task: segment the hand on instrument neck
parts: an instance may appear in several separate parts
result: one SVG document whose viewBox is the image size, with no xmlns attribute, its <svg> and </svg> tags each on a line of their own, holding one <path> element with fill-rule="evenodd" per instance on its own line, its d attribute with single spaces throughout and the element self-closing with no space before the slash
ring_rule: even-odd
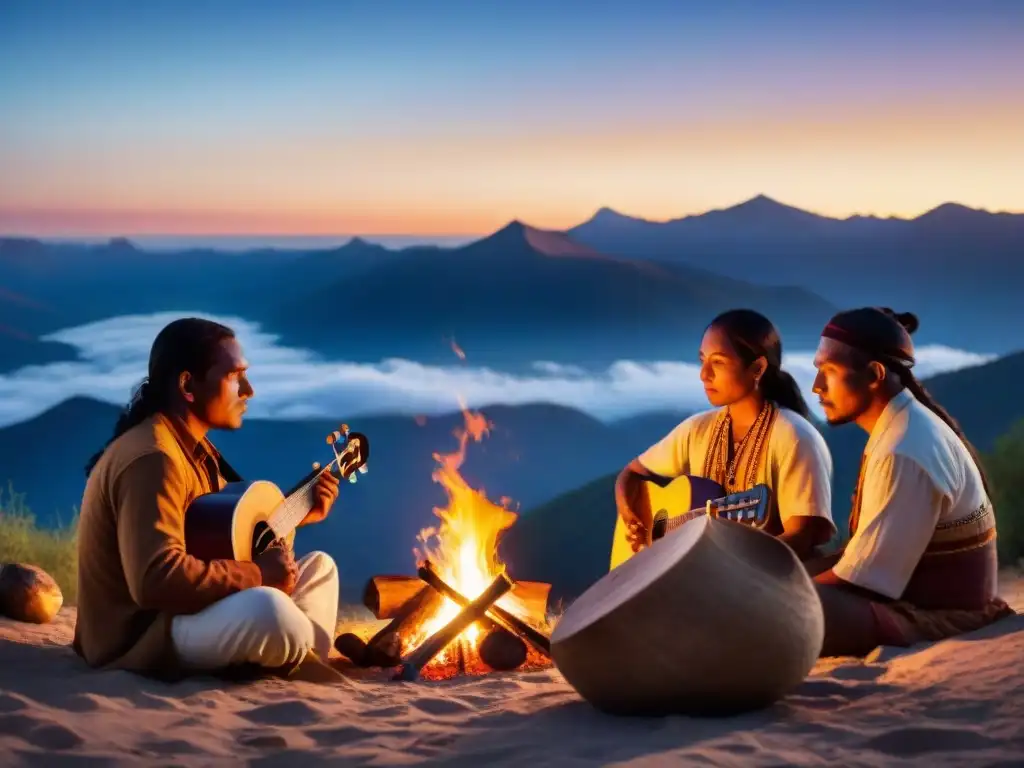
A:
<svg viewBox="0 0 1024 768">
<path fill-rule="evenodd" d="M 299 524 L 299 526 L 309 525 L 323 521 L 328 515 L 338 495 L 340 482 L 338 478 L 328 469 L 321 473 L 317 480 L 315 488 L 315 504 Z"/>
</svg>

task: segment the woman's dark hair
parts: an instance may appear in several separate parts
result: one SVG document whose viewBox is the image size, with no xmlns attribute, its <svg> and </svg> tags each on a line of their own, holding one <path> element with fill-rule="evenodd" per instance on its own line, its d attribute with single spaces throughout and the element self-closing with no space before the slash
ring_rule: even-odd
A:
<svg viewBox="0 0 1024 768">
<path fill-rule="evenodd" d="M 805 418 L 810 418 L 809 408 L 794 378 L 788 372 L 781 370 L 782 344 L 779 332 L 770 320 L 756 311 L 748 309 L 734 309 L 718 315 L 707 327 L 722 330 L 745 364 L 749 365 L 761 356 L 767 360 L 767 367 L 760 381 L 761 392 L 765 399 L 799 414 Z"/>
<path fill-rule="evenodd" d="M 973 459 L 981 477 L 986 493 L 990 493 L 989 482 L 977 450 L 967 438 L 959 424 L 934 398 L 914 375 L 911 369 L 915 362 L 914 347 L 911 336 L 919 327 L 919 320 L 912 312 L 898 313 L 887 307 L 866 307 L 839 313 L 831 319 L 822 335 L 845 343 L 861 353 L 865 365 L 872 360 L 884 365 L 917 400 L 934 413 L 959 437 Z"/>
<path fill-rule="evenodd" d="M 215 322 L 198 318 L 184 318 L 171 322 L 159 332 L 152 345 L 148 365 L 148 372 L 114 426 L 113 435 L 103 447 L 91 457 L 85 468 L 87 478 L 109 444 L 127 431 L 168 406 L 177 387 L 180 374 L 187 371 L 198 377 L 205 375 L 213 365 L 218 346 L 222 341 L 236 337 L 233 329 Z"/>
</svg>

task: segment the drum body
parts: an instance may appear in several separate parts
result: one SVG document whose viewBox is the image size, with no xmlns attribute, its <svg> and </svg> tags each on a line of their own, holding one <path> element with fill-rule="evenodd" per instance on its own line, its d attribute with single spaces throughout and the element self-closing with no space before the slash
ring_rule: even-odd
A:
<svg viewBox="0 0 1024 768">
<path fill-rule="evenodd" d="M 605 575 L 568 607 L 552 634 L 552 656 L 560 672 L 582 697 L 604 712 L 628 715 L 731 715 L 769 706 L 802 682 L 817 660 L 824 638 L 824 616 L 816 588 L 792 549 L 776 538 L 743 524 L 703 516 L 685 524 Z"/>
</svg>

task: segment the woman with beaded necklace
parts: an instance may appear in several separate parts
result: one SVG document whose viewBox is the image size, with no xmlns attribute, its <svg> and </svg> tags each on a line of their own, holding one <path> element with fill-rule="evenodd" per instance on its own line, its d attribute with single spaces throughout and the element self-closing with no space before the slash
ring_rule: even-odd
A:
<svg viewBox="0 0 1024 768">
<path fill-rule="evenodd" d="M 778 331 L 768 319 L 751 309 L 736 309 L 717 316 L 706 329 L 700 348 L 700 375 L 709 403 L 716 408 L 692 415 L 628 465 L 619 476 L 616 485 L 617 510 L 629 529 L 630 542 L 635 552 L 650 543 L 651 533 L 644 521 L 650 519 L 642 487 L 645 479 L 663 483 L 682 475 L 694 475 L 713 480 L 731 494 L 764 482 L 772 492 L 766 531 L 786 542 L 802 560 L 808 559 L 837 532 L 831 516 L 831 457 L 823 437 L 809 421 L 807 406 L 793 377 L 781 369 L 782 346 Z"/>
</svg>

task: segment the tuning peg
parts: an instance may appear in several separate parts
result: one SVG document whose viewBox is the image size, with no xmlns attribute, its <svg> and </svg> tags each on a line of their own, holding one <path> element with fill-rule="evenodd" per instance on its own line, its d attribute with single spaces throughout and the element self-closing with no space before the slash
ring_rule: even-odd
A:
<svg viewBox="0 0 1024 768">
<path fill-rule="evenodd" d="M 364 464 L 358 467 L 358 472 L 365 475 L 368 471 L 368 465 Z"/>
<path fill-rule="evenodd" d="M 313 462 L 312 464 L 312 468 L 315 472 L 315 470 L 320 470 L 321 466 L 319 462 Z"/>
</svg>

